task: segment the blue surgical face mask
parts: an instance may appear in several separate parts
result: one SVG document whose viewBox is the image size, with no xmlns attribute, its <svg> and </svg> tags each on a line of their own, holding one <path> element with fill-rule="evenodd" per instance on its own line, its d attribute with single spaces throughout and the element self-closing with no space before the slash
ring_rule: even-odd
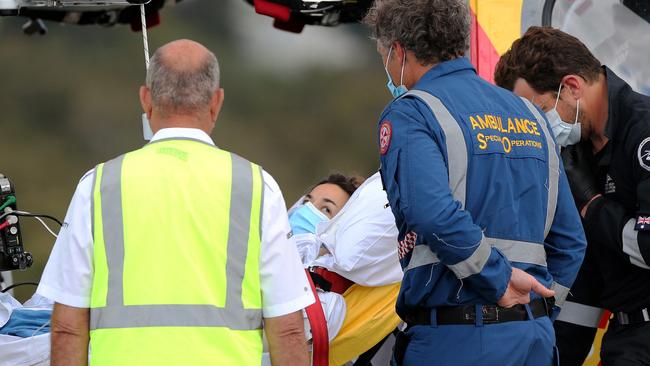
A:
<svg viewBox="0 0 650 366">
<path fill-rule="evenodd" d="M 564 147 L 578 143 L 581 138 L 581 125 L 578 121 L 580 99 L 577 100 L 576 115 L 574 123 L 568 123 L 562 120 L 562 119 L 557 111 L 557 107 L 559 100 L 562 84 L 560 84 L 557 97 L 554 108 L 547 112 L 546 111 L 546 116 L 551 126 L 552 130 L 557 142 L 560 146 Z"/>
<path fill-rule="evenodd" d="M 301 234 L 310 233 L 315 234 L 317 225 L 321 222 L 328 221 L 329 219 L 326 215 L 318 210 L 311 202 L 308 202 L 298 208 L 289 215 L 289 223 L 294 234 Z"/>
<path fill-rule="evenodd" d="M 398 88 L 394 83 L 392 77 L 388 71 L 387 66 L 390 60 L 390 55 L 391 57 L 393 47 L 391 46 L 388 53 L 386 62 L 385 66 L 385 70 L 388 78 L 387 87 L 390 92 L 394 98 L 397 98 L 409 91 L 404 84 L 403 86 L 403 76 L 405 64 L 405 53 L 402 62 L 400 80 L 400 85 Z"/>
<path fill-rule="evenodd" d="M 152 130 L 150 126 L 150 123 L 146 113 L 142 113 L 142 118 L 143 134 L 144 140 L 149 141 L 153 138 L 153 134 Z"/>
</svg>

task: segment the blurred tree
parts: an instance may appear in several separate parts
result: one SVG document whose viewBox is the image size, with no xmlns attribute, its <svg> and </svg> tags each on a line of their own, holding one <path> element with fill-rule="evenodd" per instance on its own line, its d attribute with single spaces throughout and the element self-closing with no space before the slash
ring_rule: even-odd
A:
<svg viewBox="0 0 650 366">
<path fill-rule="evenodd" d="M 346 26 L 342 36 L 355 38 L 360 47 L 343 51 L 359 62 L 346 65 L 303 65 L 294 72 L 274 72 L 272 67 L 260 67 L 260 62 L 251 62 L 241 46 L 241 19 L 248 17 L 267 24 L 266 32 L 278 32 L 277 38 L 297 36 L 282 34 L 272 28 L 269 19 L 233 6 L 232 1 L 186 1 L 162 12 L 163 24 L 149 31 L 151 51 L 172 39 L 188 38 L 201 42 L 216 53 L 222 67 L 222 84 L 226 91 L 225 107 L 213 134 L 216 144 L 259 163 L 277 179 L 290 206 L 309 186 L 332 170 L 368 175 L 378 168 L 375 134 L 376 120 L 388 98 L 382 65 L 374 46 L 361 26 Z M 131 32 L 127 27 L 108 28 L 49 25 L 50 33 L 42 37 L 26 37 L 19 31 L 24 19 L 0 18 L 0 150 L 0 171 L 12 179 L 17 188 L 20 209 L 52 214 L 62 219 L 79 178 L 96 164 L 143 145 L 137 89 L 145 77 L 140 34 Z M 27 271 L 13 273 L 16 281 L 38 281 L 54 241 L 34 220 L 22 218 L 23 239 L 28 249 L 34 253 L 35 265 Z M 33 287 L 16 292 L 23 301 L 31 295 Z M 310 33 L 331 31 L 323 27 Z M 345 47 L 330 43 L 322 47 Z"/>
</svg>

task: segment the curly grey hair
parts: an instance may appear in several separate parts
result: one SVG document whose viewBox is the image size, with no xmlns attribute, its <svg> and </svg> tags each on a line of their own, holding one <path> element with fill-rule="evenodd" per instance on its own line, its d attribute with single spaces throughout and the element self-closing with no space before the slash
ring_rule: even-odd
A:
<svg viewBox="0 0 650 366">
<path fill-rule="evenodd" d="M 164 116 L 173 113 L 186 113 L 190 114 L 209 105 L 211 98 L 219 87 L 220 71 L 217 57 L 210 51 L 199 66 L 194 69 L 179 69 L 167 64 L 163 53 L 159 50 L 152 56 L 146 78 L 146 84 L 151 92 L 153 105 L 157 107 Z"/>
<path fill-rule="evenodd" d="M 370 26 L 373 32 L 373 38 L 377 40 L 382 47 L 388 48 L 396 42 L 406 49 L 414 52 L 417 59 L 424 64 L 433 64 L 464 56 L 469 47 L 470 25 L 469 11 L 466 4 L 466 0 L 377 0 L 364 19 L 364 23 Z"/>
</svg>

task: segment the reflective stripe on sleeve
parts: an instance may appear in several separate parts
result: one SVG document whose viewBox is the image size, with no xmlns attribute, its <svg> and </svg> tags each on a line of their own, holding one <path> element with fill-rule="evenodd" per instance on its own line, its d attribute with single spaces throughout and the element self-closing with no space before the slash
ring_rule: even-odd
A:
<svg viewBox="0 0 650 366">
<path fill-rule="evenodd" d="M 91 308 L 90 329 L 174 326 L 203 327 L 226 327 L 236 330 L 253 330 L 262 328 L 262 309 L 244 309 L 242 301 L 242 289 L 249 237 L 253 190 L 253 174 L 261 174 L 260 170 L 254 170 L 252 164 L 232 153 L 232 180 L 237 179 L 236 184 L 232 184 L 227 255 L 226 304 L 223 308 L 207 304 L 174 304 L 124 305 L 124 294 L 123 283 L 125 246 L 121 189 L 121 177 L 124 155 L 105 163 L 100 183 L 104 240 L 109 273 L 107 303 L 105 307 Z"/>
<path fill-rule="evenodd" d="M 564 303 L 557 319 L 557 320 L 590 328 L 598 328 L 601 319 L 604 312 L 604 309 L 568 301 Z"/>
<path fill-rule="evenodd" d="M 446 266 L 454 273 L 459 280 L 481 272 L 488 260 L 491 253 L 491 247 L 488 243 L 485 237 L 483 237 L 478 246 L 470 257 L 462 261 L 452 265 Z"/>
<path fill-rule="evenodd" d="M 440 261 L 437 255 L 425 244 L 414 246 L 411 257 L 407 267 L 403 271 L 407 272 L 412 269 L 431 264 L 439 264 Z"/>
<path fill-rule="evenodd" d="M 552 282 L 550 289 L 556 292 L 554 296 L 555 300 L 555 305 L 561 307 L 565 304 L 566 299 L 570 291 L 570 289 L 564 286 L 563 286 L 556 282 Z"/>
<path fill-rule="evenodd" d="M 498 239 L 485 237 L 484 241 L 501 251 L 506 258 L 511 262 L 517 262 L 542 266 L 546 266 L 546 252 L 542 244 L 520 241 Z M 422 244 L 414 247 L 409 265 L 403 270 L 406 272 L 410 270 L 421 266 L 440 263 L 440 258 L 426 245 Z"/>
<path fill-rule="evenodd" d="M 650 269 L 650 266 L 646 262 L 641 253 L 638 241 L 638 233 L 635 229 L 636 219 L 630 219 L 625 225 L 622 232 L 623 252 L 627 254 L 630 258 L 630 262 L 634 265 L 646 269 Z"/>
<path fill-rule="evenodd" d="M 524 103 L 535 117 L 543 132 L 547 142 L 548 162 L 548 168 L 549 168 L 547 185 L 548 193 L 544 237 L 546 237 L 550 231 L 554 218 L 557 206 L 559 180 L 560 168 L 559 157 L 556 149 L 556 145 L 546 123 L 545 119 L 541 116 L 539 112 L 530 101 L 522 97 Z"/>
</svg>

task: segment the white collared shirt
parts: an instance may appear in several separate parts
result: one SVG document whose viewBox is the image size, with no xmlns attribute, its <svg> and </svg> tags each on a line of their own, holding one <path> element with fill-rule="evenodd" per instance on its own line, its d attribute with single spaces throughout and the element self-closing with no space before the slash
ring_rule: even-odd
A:
<svg viewBox="0 0 650 366">
<path fill-rule="evenodd" d="M 288 238 L 290 231 L 284 199 L 278 185 L 270 175 L 263 170 L 264 190 L 261 251 L 260 256 L 260 281 L 262 293 L 263 314 L 265 318 L 281 316 L 300 310 L 313 303 L 314 298 L 292 238 Z M 73 307 L 89 308 L 93 275 L 93 242 L 91 228 L 91 197 L 93 181 L 93 169 L 82 177 L 72 198 L 65 220 L 42 276 L 37 293 L 56 302 Z M 213 145 L 212 139 L 202 130 L 186 128 L 169 128 L 159 130 L 150 141 L 175 138 L 192 139 Z"/>
</svg>

